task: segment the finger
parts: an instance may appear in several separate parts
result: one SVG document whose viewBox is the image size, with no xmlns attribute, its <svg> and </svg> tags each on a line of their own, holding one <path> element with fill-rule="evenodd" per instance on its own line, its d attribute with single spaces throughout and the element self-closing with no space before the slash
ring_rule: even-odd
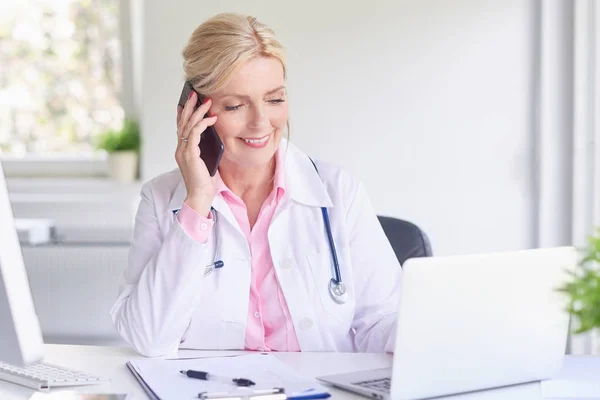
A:
<svg viewBox="0 0 600 400">
<path fill-rule="evenodd" d="M 177 134 L 176 157 L 177 160 L 177 156 L 186 145 L 185 141 L 180 139 L 187 137 L 187 133 L 183 130 L 184 124 L 184 111 L 186 108 L 193 107 L 191 100 L 192 100 L 192 95 L 196 95 L 193 91 L 190 96 L 186 102 L 185 107 L 177 106 L 177 129 L 176 134 Z"/>
<path fill-rule="evenodd" d="M 177 139 L 177 143 L 175 153 L 175 158 L 178 159 L 178 158 L 181 154 L 184 148 L 185 148 L 187 144 L 178 134 Z"/>
<path fill-rule="evenodd" d="M 213 116 L 214 117 L 205 118 L 194 127 L 190 133 L 189 140 L 185 149 L 184 153 L 186 157 L 198 157 L 200 153 L 199 146 L 201 140 L 201 136 L 208 126 L 212 126 L 216 123 L 217 117 Z"/>
<path fill-rule="evenodd" d="M 206 118 L 201 121 L 193 127 L 190 133 L 189 138 L 188 144 L 191 145 L 198 146 L 200 142 L 201 136 L 208 126 L 211 126 L 215 124 L 217 120 L 217 115 L 212 117 Z"/>
<path fill-rule="evenodd" d="M 202 104 L 193 114 L 188 121 L 187 125 L 187 129 L 191 129 L 200 122 L 209 111 L 212 104 L 212 99 L 207 97 Z"/>
<path fill-rule="evenodd" d="M 197 158 L 200 156 L 200 152 L 199 145 L 201 135 L 203 131 L 201 124 L 199 124 L 190 132 L 189 136 L 189 140 L 186 145 L 182 152 L 182 159 L 189 160 L 188 162 Z"/>
<path fill-rule="evenodd" d="M 193 114 L 188 121 L 183 130 L 181 136 L 185 137 L 189 137 L 189 142 L 199 144 L 199 138 L 197 143 L 196 139 L 191 137 L 191 133 L 194 128 L 200 124 L 205 120 L 204 116 L 208 113 L 212 104 L 212 98 L 206 98 L 202 104 Z M 207 124 L 203 125 L 202 131 L 206 130 L 206 126 L 213 125 L 216 121 L 215 117 L 213 123 L 212 118 Z"/>
<path fill-rule="evenodd" d="M 186 147 L 188 143 L 189 139 L 188 137 L 189 133 L 184 130 L 180 129 L 178 129 L 177 134 L 177 143 L 176 147 L 175 156 L 176 160 L 179 160 L 180 157 Z M 186 139 L 188 140 L 183 140 Z"/>
<path fill-rule="evenodd" d="M 182 107 L 178 105 L 177 108 L 177 110 L 176 125 L 178 129 L 180 125 L 181 116 L 183 108 L 184 107 Z"/>
<path fill-rule="evenodd" d="M 177 138 L 178 142 L 177 147 L 175 152 L 175 156 L 176 160 L 179 160 L 182 156 L 185 150 L 189 143 L 189 139 L 188 137 L 188 141 L 182 140 L 182 138 Z"/>
<path fill-rule="evenodd" d="M 176 133 L 177 138 L 176 151 L 176 156 L 179 149 L 181 144 L 180 141 L 180 124 L 183 107 L 182 107 L 178 105 L 177 107 L 176 128 L 177 126 Z"/>
<path fill-rule="evenodd" d="M 178 156 L 177 155 L 183 153 L 188 146 L 190 141 L 194 141 L 193 140 L 190 136 L 191 132 L 190 130 L 183 130 L 183 132 L 179 134 L 177 139 L 178 141 L 176 152 L 176 158 Z"/>
<path fill-rule="evenodd" d="M 181 114 L 181 118 L 179 122 L 179 134 L 180 136 L 185 132 L 185 127 L 194 111 L 194 108 L 197 102 L 197 94 L 192 91 L 190 97 L 186 102 Z"/>
</svg>

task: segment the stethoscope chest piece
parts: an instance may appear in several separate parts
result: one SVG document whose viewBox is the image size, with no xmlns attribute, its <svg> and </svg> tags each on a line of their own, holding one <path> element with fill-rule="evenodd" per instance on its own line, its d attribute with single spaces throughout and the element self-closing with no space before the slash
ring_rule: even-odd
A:
<svg viewBox="0 0 600 400">
<path fill-rule="evenodd" d="M 339 304 L 345 304 L 348 300 L 348 295 L 346 285 L 342 282 L 338 282 L 334 279 L 331 279 L 329 283 L 329 291 L 332 298 L 335 302 Z"/>
</svg>

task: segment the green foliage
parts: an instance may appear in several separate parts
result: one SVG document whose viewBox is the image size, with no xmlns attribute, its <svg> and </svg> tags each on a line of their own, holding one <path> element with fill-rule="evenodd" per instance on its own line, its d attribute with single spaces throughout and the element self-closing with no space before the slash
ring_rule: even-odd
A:
<svg viewBox="0 0 600 400">
<path fill-rule="evenodd" d="M 598 229 L 595 234 L 588 239 L 588 244 L 586 248 L 582 249 L 582 257 L 576 270 L 570 273 L 571 279 L 558 290 L 568 295 L 569 301 L 567 308 L 568 312 L 577 317 L 580 323 L 580 327 L 574 333 L 582 333 L 600 327 L 600 229 Z"/>
<path fill-rule="evenodd" d="M 98 149 L 104 150 L 110 153 L 120 151 L 139 151 L 140 145 L 141 144 L 139 130 L 139 125 L 134 121 L 126 119 L 121 130 L 116 131 L 114 130 L 110 130 L 100 135 L 97 142 L 96 147 Z"/>
</svg>

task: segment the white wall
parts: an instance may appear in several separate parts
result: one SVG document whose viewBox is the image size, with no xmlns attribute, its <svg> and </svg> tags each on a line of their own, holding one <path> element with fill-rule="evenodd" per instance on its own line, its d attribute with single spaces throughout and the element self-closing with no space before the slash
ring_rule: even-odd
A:
<svg viewBox="0 0 600 400">
<path fill-rule="evenodd" d="M 186 0 L 176 2 L 148 1 L 144 3 L 142 123 L 145 138 L 142 171 L 145 180 L 174 167 L 176 101 L 183 81 L 181 51 L 195 26 L 217 12 L 234 11 L 252 14 L 273 27 L 288 49 L 292 140 L 312 156 L 343 165 L 365 182 L 378 213 L 409 219 L 425 228 L 438 255 L 529 247 L 534 240 L 533 141 L 534 0 L 455 0 L 446 2 L 430 0 L 360 2 L 307 0 L 302 2 L 238 1 L 203 2 Z"/>
</svg>

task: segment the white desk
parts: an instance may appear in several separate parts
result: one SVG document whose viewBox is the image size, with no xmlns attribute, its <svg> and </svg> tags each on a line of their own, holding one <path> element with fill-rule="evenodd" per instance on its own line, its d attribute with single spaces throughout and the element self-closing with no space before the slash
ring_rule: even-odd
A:
<svg viewBox="0 0 600 400">
<path fill-rule="evenodd" d="M 134 359 L 143 358 L 129 348 L 63 345 L 46 345 L 46 353 L 45 362 L 59 365 L 84 371 L 92 374 L 111 378 L 111 382 L 103 385 L 76 388 L 77 391 L 101 393 L 116 392 L 125 392 L 133 394 L 135 400 L 146 400 L 147 396 L 125 365 L 126 361 Z M 392 355 L 380 354 L 340 353 L 273 353 L 281 360 L 292 367 L 305 376 L 315 376 L 369 369 L 390 367 L 392 362 Z M 462 400 L 534 400 L 541 399 L 539 385 L 536 383 L 461 395 L 447 397 L 443 399 Z M 0 380 L 0 400 L 26 400 L 33 394 L 33 390 Z M 366 399 L 341 390 L 331 389 L 332 399 Z M 220 355 L 232 352 L 217 352 L 185 351 L 181 355 Z M 426 380 L 422 384 L 429 384 Z"/>
</svg>

